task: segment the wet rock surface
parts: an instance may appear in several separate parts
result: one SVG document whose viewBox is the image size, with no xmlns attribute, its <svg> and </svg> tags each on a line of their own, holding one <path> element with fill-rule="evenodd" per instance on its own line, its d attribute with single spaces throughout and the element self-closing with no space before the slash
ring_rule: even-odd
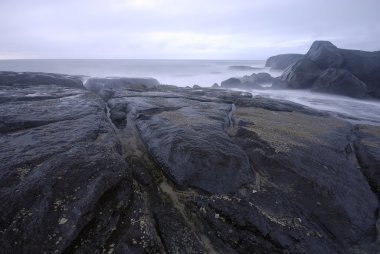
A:
<svg viewBox="0 0 380 254">
<path fill-rule="evenodd" d="M 255 97 L 247 93 L 209 88 L 179 88 L 172 86 L 103 86 L 99 89 L 86 90 L 83 86 L 70 86 L 60 83 L 65 76 L 51 76 L 47 85 L 25 72 L 21 80 L 15 72 L 10 80 L 7 75 L 0 75 L 0 141 L 0 245 L 5 253 L 375 253 L 379 250 L 379 167 L 380 134 L 378 126 L 356 125 L 291 102 Z"/>
<path fill-rule="evenodd" d="M 86 88 L 90 90 L 91 91 L 98 93 L 102 92 L 105 89 L 146 89 L 155 87 L 161 84 L 155 79 L 151 78 L 116 78 L 111 77 L 109 78 L 90 78 L 85 84 Z"/>
</svg>

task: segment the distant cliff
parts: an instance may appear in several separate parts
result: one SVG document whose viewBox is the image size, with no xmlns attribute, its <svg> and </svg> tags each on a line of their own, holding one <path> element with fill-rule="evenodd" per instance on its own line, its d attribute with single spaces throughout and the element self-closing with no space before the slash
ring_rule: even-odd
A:
<svg viewBox="0 0 380 254">
<path fill-rule="evenodd" d="M 273 56 L 267 59 L 266 64 L 265 62 L 265 67 L 270 67 L 271 69 L 278 70 L 283 70 L 287 68 L 289 66 L 293 64 L 302 58 L 305 55 L 299 54 L 282 54 L 274 56 Z"/>
</svg>

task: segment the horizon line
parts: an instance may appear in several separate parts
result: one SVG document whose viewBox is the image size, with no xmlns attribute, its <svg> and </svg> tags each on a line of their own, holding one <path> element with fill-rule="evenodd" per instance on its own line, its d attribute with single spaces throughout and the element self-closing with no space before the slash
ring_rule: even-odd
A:
<svg viewBox="0 0 380 254">
<path fill-rule="evenodd" d="M 114 58 L 11 58 L 1 59 L 0 57 L 0 61 L 24 60 L 132 60 L 153 61 L 158 61 L 163 60 L 168 61 L 184 61 L 182 60 L 191 61 L 266 61 L 266 59 L 199 59 L 187 58 L 189 59 L 183 58 L 165 58 Z"/>
</svg>

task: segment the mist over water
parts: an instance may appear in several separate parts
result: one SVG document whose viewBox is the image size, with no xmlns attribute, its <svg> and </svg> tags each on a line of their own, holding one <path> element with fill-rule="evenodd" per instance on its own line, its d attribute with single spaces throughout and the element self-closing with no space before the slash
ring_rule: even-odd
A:
<svg viewBox="0 0 380 254">
<path fill-rule="evenodd" d="M 26 71 L 43 72 L 58 73 L 74 75 L 84 75 L 94 77 L 150 77 L 155 78 L 162 84 L 169 84 L 183 87 L 196 85 L 208 87 L 216 83 L 220 84 L 220 82 L 234 76 L 239 76 L 250 75 L 255 72 L 259 72 L 268 71 L 268 68 L 264 68 L 265 61 L 257 60 L 120 60 L 113 59 L 109 60 L 0 60 L 0 71 L 15 71 L 19 72 Z M 234 68 L 229 68 L 232 66 L 248 66 L 259 69 L 251 70 L 241 70 Z"/>
<path fill-rule="evenodd" d="M 249 90 L 254 95 L 258 95 L 275 99 L 287 100 L 307 106 L 316 109 L 334 113 L 338 116 L 345 118 L 353 122 L 360 123 L 366 123 L 380 125 L 380 100 L 371 99 L 361 100 L 342 96 L 327 94 L 312 92 L 309 90 Z"/>
<path fill-rule="evenodd" d="M 13 71 L 22 72 L 26 71 L 59 73 L 73 75 L 83 75 L 91 77 L 151 77 L 155 78 L 162 84 L 169 84 L 183 87 L 197 85 L 208 87 L 215 83 L 218 83 L 231 77 L 240 77 L 254 73 L 264 72 L 268 72 L 275 77 L 281 75 L 281 72 L 274 72 L 264 67 L 265 61 L 255 60 L 0 60 L 0 71 Z M 311 92 L 307 90 L 250 90 L 251 94 L 267 97 L 292 101 L 301 104 L 320 110 L 332 112 L 349 119 L 350 121 L 375 124 L 380 124 L 380 102 L 377 100 L 360 100 L 342 96 L 338 96 Z M 231 66 L 249 66 L 254 69 L 244 68 L 231 68 Z"/>
</svg>

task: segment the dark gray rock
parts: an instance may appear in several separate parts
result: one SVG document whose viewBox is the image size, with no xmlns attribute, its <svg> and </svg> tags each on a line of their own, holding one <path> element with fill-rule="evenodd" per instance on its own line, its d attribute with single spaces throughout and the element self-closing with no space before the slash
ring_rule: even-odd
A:
<svg viewBox="0 0 380 254">
<path fill-rule="evenodd" d="M 376 126 L 353 126 L 349 123 L 294 103 L 270 99 L 230 90 L 206 88 L 180 88 L 172 86 L 159 86 L 147 89 L 100 89 L 97 94 L 83 89 L 49 84 L 28 86 L 26 82 L 16 85 L 11 82 L 1 87 L 0 116 L 0 243 L 3 253 L 262 253 L 379 253 L 379 228 L 378 174 L 380 134 Z"/>
<path fill-rule="evenodd" d="M 356 50 L 352 50 L 340 49 L 339 51 L 342 56 L 343 62 L 341 68 L 345 69 L 349 71 L 359 79 L 364 82 L 367 86 L 369 94 L 374 95 L 380 98 L 378 91 L 380 90 L 380 72 L 378 71 L 380 68 L 380 51 L 373 52 L 369 52 Z"/>
<path fill-rule="evenodd" d="M 154 97 L 147 98 L 149 92 L 143 92 L 138 96 L 121 98 L 118 94 L 114 100 L 124 101 L 150 154 L 160 168 L 174 185 L 174 194 L 178 190 L 196 228 L 202 228 L 200 235 L 207 238 L 213 250 L 221 252 L 236 253 L 303 253 L 340 253 L 360 250 L 372 253 L 377 252 L 375 225 L 377 221 L 376 209 L 380 206 L 366 179 L 358 169 L 358 165 L 351 141 L 347 139 L 351 134 L 351 125 L 343 121 L 330 118 L 325 114 L 294 103 L 260 97 L 248 98 L 236 93 L 230 93 L 228 98 L 236 107 L 229 121 L 228 113 L 231 109 L 224 106 L 225 102 L 215 100 L 225 96 L 223 90 L 203 89 L 171 89 L 171 98 L 165 97 L 165 93 L 155 93 Z M 255 181 L 248 181 L 231 188 L 232 192 L 225 191 L 230 186 L 218 185 L 219 179 L 226 181 L 212 165 L 219 165 L 223 171 L 226 167 L 225 157 L 230 161 L 234 161 L 236 154 L 230 151 L 243 150 L 255 175 Z M 214 180 L 210 180 L 209 172 L 214 175 Z M 206 184 L 205 180 L 212 183 L 213 188 Z M 222 130 L 228 133 L 227 138 Z M 199 97 L 193 97 L 196 93 Z M 207 162 L 202 158 L 208 158 Z"/>
<path fill-rule="evenodd" d="M 233 78 L 230 78 L 226 80 L 221 82 L 221 87 L 224 88 L 241 88 L 243 85 L 241 80 L 237 78 L 231 77 Z"/>
<path fill-rule="evenodd" d="M 351 73 L 346 70 L 340 69 L 328 68 L 319 75 L 318 79 L 314 83 L 312 87 L 312 91 L 329 93 L 336 94 L 345 95 L 347 96 L 361 98 L 366 96 L 367 92 L 367 86 L 360 80 Z"/>
<path fill-rule="evenodd" d="M 340 68 L 342 64 L 343 60 L 339 50 L 335 45 L 328 41 L 315 41 L 305 56 L 305 58 L 306 58 L 315 63 L 320 69 L 333 68 Z"/>
<path fill-rule="evenodd" d="M 241 78 L 231 78 L 227 80 L 221 82 L 221 87 L 224 88 L 233 88 L 250 89 L 254 89 L 252 88 L 258 89 L 262 89 L 262 85 L 267 84 L 271 84 L 274 80 L 274 78 L 268 73 L 253 73 L 253 74 L 249 76 L 245 76 Z"/>
<path fill-rule="evenodd" d="M 219 83 L 215 83 L 210 87 L 213 88 L 219 88 L 221 87 L 217 84 Z"/>
<path fill-rule="evenodd" d="M 30 72 L 19 72 L 21 73 L 1 71 L 0 74 L 0 85 L 3 86 L 17 85 L 19 87 L 23 87 L 27 88 L 28 86 L 39 85 L 56 85 L 60 87 L 74 88 L 78 88 L 80 89 L 84 87 L 81 80 L 82 76 L 75 76 L 55 74 L 48 73 Z"/>
<path fill-rule="evenodd" d="M 299 54 L 279 54 L 281 55 L 272 56 L 267 59 L 265 65 L 265 67 L 269 67 L 274 70 L 284 70 L 288 67 L 292 65 L 303 57 L 305 55 Z"/>
<path fill-rule="evenodd" d="M 97 93 L 105 89 L 119 90 L 122 89 L 130 89 L 143 90 L 150 89 L 156 87 L 161 84 L 155 79 L 151 78 L 91 78 L 85 83 L 85 87 L 90 90 Z"/>
<path fill-rule="evenodd" d="M 317 82 L 317 90 L 322 91 L 336 93 L 353 97 L 364 97 L 363 92 L 366 90 L 366 93 L 379 98 L 380 84 L 380 74 L 378 70 L 380 69 L 380 51 L 369 52 L 354 50 L 339 49 L 330 42 L 324 41 L 315 41 L 312 45 L 307 54 L 300 60 L 285 70 L 280 79 L 287 83 L 289 88 L 311 88 L 312 84 L 319 78 Z M 343 88 L 343 81 L 348 81 L 347 90 Z M 333 75 L 332 68 L 340 70 Z M 360 81 L 364 83 L 366 87 L 365 90 Z M 319 81 L 329 83 L 325 85 Z M 338 77 L 333 78 L 334 75 Z"/>
<path fill-rule="evenodd" d="M 355 146 L 357 155 L 360 165 L 361 170 L 367 178 L 369 183 L 371 186 L 373 191 L 377 194 L 378 198 L 380 198 L 380 145 L 379 139 L 380 135 L 380 131 L 378 126 L 371 126 L 359 125 L 354 129 Z"/>
<path fill-rule="evenodd" d="M 321 70 L 314 62 L 310 60 L 305 57 L 298 61 L 294 64 L 288 67 L 281 76 L 280 79 L 287 82 L 289 88 L 298 89 L 311 88 L 315 80 L 320 76 Z"/>
<path fill-rule="evenodd" d="M 105 232 L 111 230 L 121 213 L 128 205 L 131 192 L 131 180 L 128 168 L 120 154 L 120 144 L 113 131 L 106 116 L 104 102 L 97 96 L 63 76 L 51 75 L 6 73 L 0 75 L 2 96 L 11 98 L 0 103 L 0 144 L 0 237 L 0 244 L 3 253 L 21 253 L 62 252 L 74 246 L 86 232 L 95 232 L 97 228 Z M 94 234 L 92 241 L 107 248 L 105 241 L 107 237 Z M 96 249 L 92 243 L 88 242 L 88 251 L 92 252 Z M 109 208 L 118 206 L 120 210 L 110 212 Z"/>
<path fill-rule="evenodd" d="M 274 112 L 246 107 L 238 107 L 234 114 L 235 118 L 240 120 L 237 124 L 237 130 L 233 137 L 234 142 L 244 149 L 249 158 L 251 165 L 260 172 L 262 184 L 246 191 L 253 208 L 249 211 L 254 211 L 254 207 L 258 208 L 259 212 L 254 218 L 244 217 L 245 212 L 236 214 L 232 205 L 224 205 L 213 208 L 223 218 L 227 218 L 231 225 L 239 224 L 246 225 L 253 219 L 257 234 L 272 240 L 266 241 L 281 249 L 285 248 L 291 253 L 332 253 L 349 252 L 356 248 L 362 248 L 371 253 L 375 253 L 377 249 L 375 242 L 378 234 L 374 231 L 374 225 L 378 219 L 377 210 L 379 205 L 366 180 L 359 170 L 352 144 L 347 138 L 351 133 L 351 125 L 339 120 L 295 112 Z M 222 233 L 229 231 L 219 228 L 224 240 L 228 241 L 228 235 Z M 366 235 L 365 240 L 357 235 Z M 281 231 L 289 227 L 294 230 Z M 215 225 L 222 227 L 221 222 Z M 210 206 L 215 207 L 211 201 Z M 350 192 L 355 188 L 355 193 Z M 244 227 L 238 227 L 241 231 Z"/>
<path fill-rule="evenodd" d="M 232 105 L 206 102 L 194 102 L 183 99 L 167 99 L 155 100 L 154 109 L 159 102 L 160 107 L 164 112 L 151 115 L 152 110 L 146 109 L 147 100 L 134 100 L 132 108 L 139 112 L 139 117 L 136 121 L 141 137 L 147 145 L 149 152 L 167 175 L 179 188 L 192 187 L 210 193 L 232 193 L 237 191 L 243 186 L 253 181 L 254 177 L 250 169 L 248 161 L 240 149 L 233 144 L 222 127 L 229 124 L 229 114 L 232 109 Z"/>
<path fill-rule="evenodd" d="M 261 73 L 253 73 L 250 77 L 249 82 L 253 84 L 267 84 L 272 82 L 273 81 L 273 77 L 268 73 L 263 72 Z"/>
</svg>

